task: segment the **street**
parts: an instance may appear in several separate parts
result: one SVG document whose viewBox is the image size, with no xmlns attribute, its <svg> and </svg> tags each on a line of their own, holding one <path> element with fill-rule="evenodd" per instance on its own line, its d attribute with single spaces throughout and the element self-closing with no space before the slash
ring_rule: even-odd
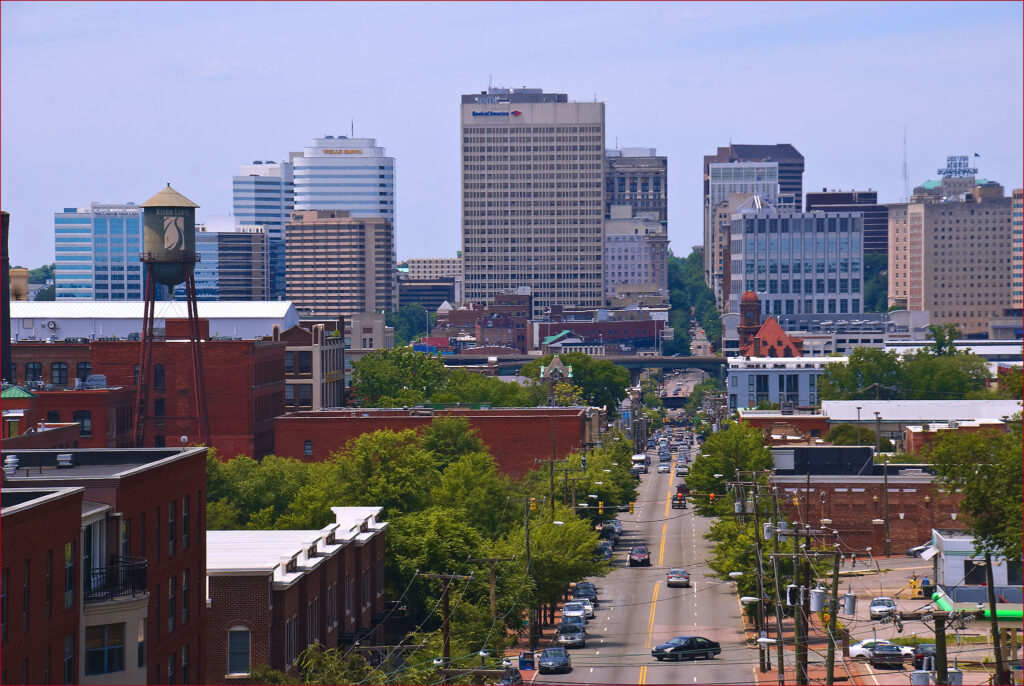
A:
<svg viewBox="0 0 1024 686">
<path fill-rule="evenodd" d="M 757 666 L 757 652 L 745 644 L 740 628 L 740 605 L 731 584 L 706 575 L 710 544 L 702 537 L 711 522 L 693 515 L 691 510 L 670 509 L 670 499 L 680 478 L 656 472 L 658 451 L 654 450 L 649 474 L 643 475 L 634 514 L 619 513 L 624 528 L 613 558 L 614 570 L 604 578 L 595 579 L 600 601 L 595 617 L 587 623 L 587 648 L 570 650 L 573 667 L 572 673 L 537 675 L 535 683 L 638 684 L 751 683 Z M 721 644 L 722 653 L 710 661 L 703 658 L 690 662 L 656 661 L 650 653 L 652 647 L 678 635 L 702 636 Z M 668 588 L 665 583 L 667 570 L 679 566 L 691 572 L 691 588 Z M 651 567 L 627 567 L 627 556 L 631 546 L 646 545 L 651 552 Z"/>
</svg>

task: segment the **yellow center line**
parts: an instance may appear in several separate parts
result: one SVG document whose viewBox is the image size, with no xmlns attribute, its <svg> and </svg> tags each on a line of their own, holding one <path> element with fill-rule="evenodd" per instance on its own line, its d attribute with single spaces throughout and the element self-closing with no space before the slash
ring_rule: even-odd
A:
<svg viewBox="0 0 1024 686">
<path fill-rule="evenodd" d="M 648 648 L 650 650 L 654 646 L 652 641 L 658 593 L 660 585 L 660 582 L 656 582 L 654 587 L 649 616 L 648 643 Z"/>
<path fill-rule="evenodd" d="M 659 559 L 658 557 L 659 566 L 663 566 L 663 562 L 665 546 L 667 527 L 667 522 L 663 523 L 660 541 L 659 550 Z"/>
<path fill-rule="evenodd" d="M 669 517 L 672 498 L 672 486 L 670 485 L 667 491 L 666 497 L 666 501 L 664 517 L 667 519 Z"/>
<path fill-rule="evenodd" d="M 640 669 L 638 684 L 642 685 L 645 684 L 646 677 L 647 673 L 647 666 L 643 665 Z"/>
</svg>

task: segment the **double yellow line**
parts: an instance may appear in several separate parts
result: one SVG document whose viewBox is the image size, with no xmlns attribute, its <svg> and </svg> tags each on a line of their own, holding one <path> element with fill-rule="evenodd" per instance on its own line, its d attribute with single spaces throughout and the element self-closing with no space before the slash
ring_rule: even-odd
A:
<svg viewBox="0 0 1024 686">
<path fill-rule="evenodd" d="M 649 614 L 648 635 L 648 651 L 653 647 L 653 634 L 656 610 L 656 606 L 660 585 L 660 581 L 655 583 L 653 591 Z M 644 684 L 647 676 L 647 666 L 645 665 L 640 668 L 638 684 Z"/>
</svg>

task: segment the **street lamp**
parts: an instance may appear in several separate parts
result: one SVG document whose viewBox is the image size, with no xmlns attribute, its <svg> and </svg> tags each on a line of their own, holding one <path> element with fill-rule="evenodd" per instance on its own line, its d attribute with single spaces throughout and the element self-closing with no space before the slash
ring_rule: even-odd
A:
<svg viewBox="0 0 1024 686">
<path fill-rule="evenodd" d="M 861 443 L 861 417 L 860 413 L 862 408 L 861 406 L 856 406 L 857 414 L 857 441 L 859 446 Z"/>
<path fill-rule="evenodd" d="M 888 454 L 884 459 L 883 479 L 884 501 L 885 535 L 885 541 L 884 552 L 887 557 L 891 555 L 891 545 L 889 515 L 888 464 Z M 876 455 L 880 450 L 880 412 L 875 410 L 875 429 L 876 431 L 875 450 Z"/>
</svg>

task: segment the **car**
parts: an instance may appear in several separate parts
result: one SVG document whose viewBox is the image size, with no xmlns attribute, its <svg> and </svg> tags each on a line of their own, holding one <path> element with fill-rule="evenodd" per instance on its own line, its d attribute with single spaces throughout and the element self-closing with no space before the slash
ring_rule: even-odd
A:
<svg viewBox="0 0 1024 686">
<path fill-rule="evenodd" d="M 637 480 L 639 480 L 641 474 L 645 471 L 639 467 L 634 467 L 630 469 L 630 475 Z"/>
<path fill-rule="evenodd" d="M 572 599 L 573 602 L 579 602 L 583 604 L 586 614 L 587 619 L 591 619 L 595 616 L 594 611 L 594 606 L 590 599 L 582 594 L 577 596 L 574 592 Z"/>
<path fill-rule="evenodd" d="M 679 660 L 686 659 L 694 659 L 698 657 L 704 657 L 709 660 L 721 653 L 720 643 L 701 637 L 691 636 L 678 636 L 654 647 L 650 653 L 658 660 L 671 659 Z"/>
<path fill-rule="evenodd" d="M 685 569 L 677 568 L 672 568 L 667 574 L 667 580 L 666 585 L 669 587 L 690 587 L 690 578 L 689 574 Z"/>
<path fill-rule="evenodd" d="M 506 668 L 505 673 L 500 681 L 498 682 L 499 686 L 515 686 L 524 684 L 524 682 L 520 671 L 516 668 L 508 667 L 510 668 Z"/>
<path fill-rule="evenodd" d="M 935 665 L 936 645 L 932 643 L 923 643 L 917 645 L 914 650 L 913 657 L 913 663 L 914 669 L 919 670 L 925 669 L 925 663 L 926 659 L 930 659 L 930 665 Z"/>
<path fill-rule="evenodd" d="M 580 627 L 586 635 L 586 620 L 584 616 L 575 615 L 567 617 L 563 616 L 560 623 L 557 625 L 556 629 L 569 625 L 574 625 Z"/>
<path fill-rule="evenodd" d="M 576 590 L 588 588 L 596 592 L 597 588 L 593 582 L 585 581 L 580 581 L 575 584 L 574 589 Z M 617 523 L 617 520 L 610 520 L 612 521 Z"/>
<path fill-rule="evenodd" d="M 876 667 L 885 665 L 896 666 L 902 669 L 904 660 L 904 655 L 899 646 L 892 644 L 879 643 L 874 646 L 868 659 L 871 666 Z"/>
<path fill-rule="evenodd" d="M 622 522 L 616 519 L 607 520 L 606 524 L 609 524 L 615 527 L 616 531 L 621 535 L 623 528 Z"/>
<path fill-rule="evenodd" d="M 601 526 L 599 536 L 600 539 L 608 540 L 613 544 L 617 542 L 619 538 L 619 531 L 612 525 L 606 523 Z"/>
<path fill-rule="evenodd" d="M 685 496 L 682 492 L 677 492 L 672 499 L 672 509 L 687 509 L 687 505 Z"/>
<path fill-rule="evenodd" d="M 551 647 L 543 650 L 540 654 L 538 661 L 538 672 L 542 674 L 554 672 L 571 672 L 572 669 L 570 656 L 564 647 Z"/>
<path fill-rule="evenodd" d="M 880 597 L 875 597 L 871 602 L 869 606 L 869 616 L 871 620 L 879 619 L 890 616 L 896 612 L 896 605 L 892 598 L 882 596 Z"/>
<path fill-rule="evenodd" d="M 884 644 L 895 645 L 891 641 L 883 639 L 868 639 L 857 643 L 850 646 L 849 652 L 851 659 L 866 659 L 870 658 L 873 648 L 879 644 Z M 903 654 L 908 656 L 913 655 L 913 648 L 906 646 L 897 646 Z"/>
<path fill-rule="evenodd" d="M 560 646 L 586 648 L 586 642 L 585 634 L 582 627 L 574 624 L 570 625 L 562 625 L 556 633 L 555 638 L 555 643 Z"/>
<path fill-rule="evenodd" d="M 562 618 L 577 616 L 583 617 L 585 622 L 587 616 L 587 612 L 582 602 L 569 601 L 564 604 L 562 610 Z"/>
<path fill-rule="evenodd" d="M 666 452 L 659 455 L 659 463 L 668 463 L 672 461 L 671 453 Z"/>
<path fill-rule="evenodd" d="M 630 567 L 635 566 L 650 566 L 651 564 L 650 553 L 646 547 L 642 546 L 636 546 L 630 549 L 628 557 L 628 564 Z"/>
<path fill-rule="evenodd" d="M 671 466 L 668 462 L 663 462 L 658 466 L 657 471 L 659 473 L 666 473 L 666 474 L 671 472 Z"/>
<path fill-rule="evenodd" d="M 597 593 L 593 587 L 583 587 L 577 586 L 573 592 L 573 599 L 578 600 L 582 598 L 588 599 L 594 607 L 599 605 Z"/>
<path fill-rule="evenodd" d="M 592 552 L 592 556 L 595 561 L 609 561 L 613 556 L 610 546 L 604 546 L 598 545 Z M 607 541 L 602 541 L 602 543 L 607 543 Z"/>
<path fill-rule="evenodd" d="M 931 540 L 921 545 L 916 546 L 909 548 L 906 552 L 907 557 L 921 557 L 921 554 L 931 546 Z"/>
<path fill-rule="evenodd" d="M 688 476 L 689 472 L 688 466 L 684 462 L 677 463 L 675 471 L 675 475 L 678 477 L 684 477 Z"/>
</svg>

